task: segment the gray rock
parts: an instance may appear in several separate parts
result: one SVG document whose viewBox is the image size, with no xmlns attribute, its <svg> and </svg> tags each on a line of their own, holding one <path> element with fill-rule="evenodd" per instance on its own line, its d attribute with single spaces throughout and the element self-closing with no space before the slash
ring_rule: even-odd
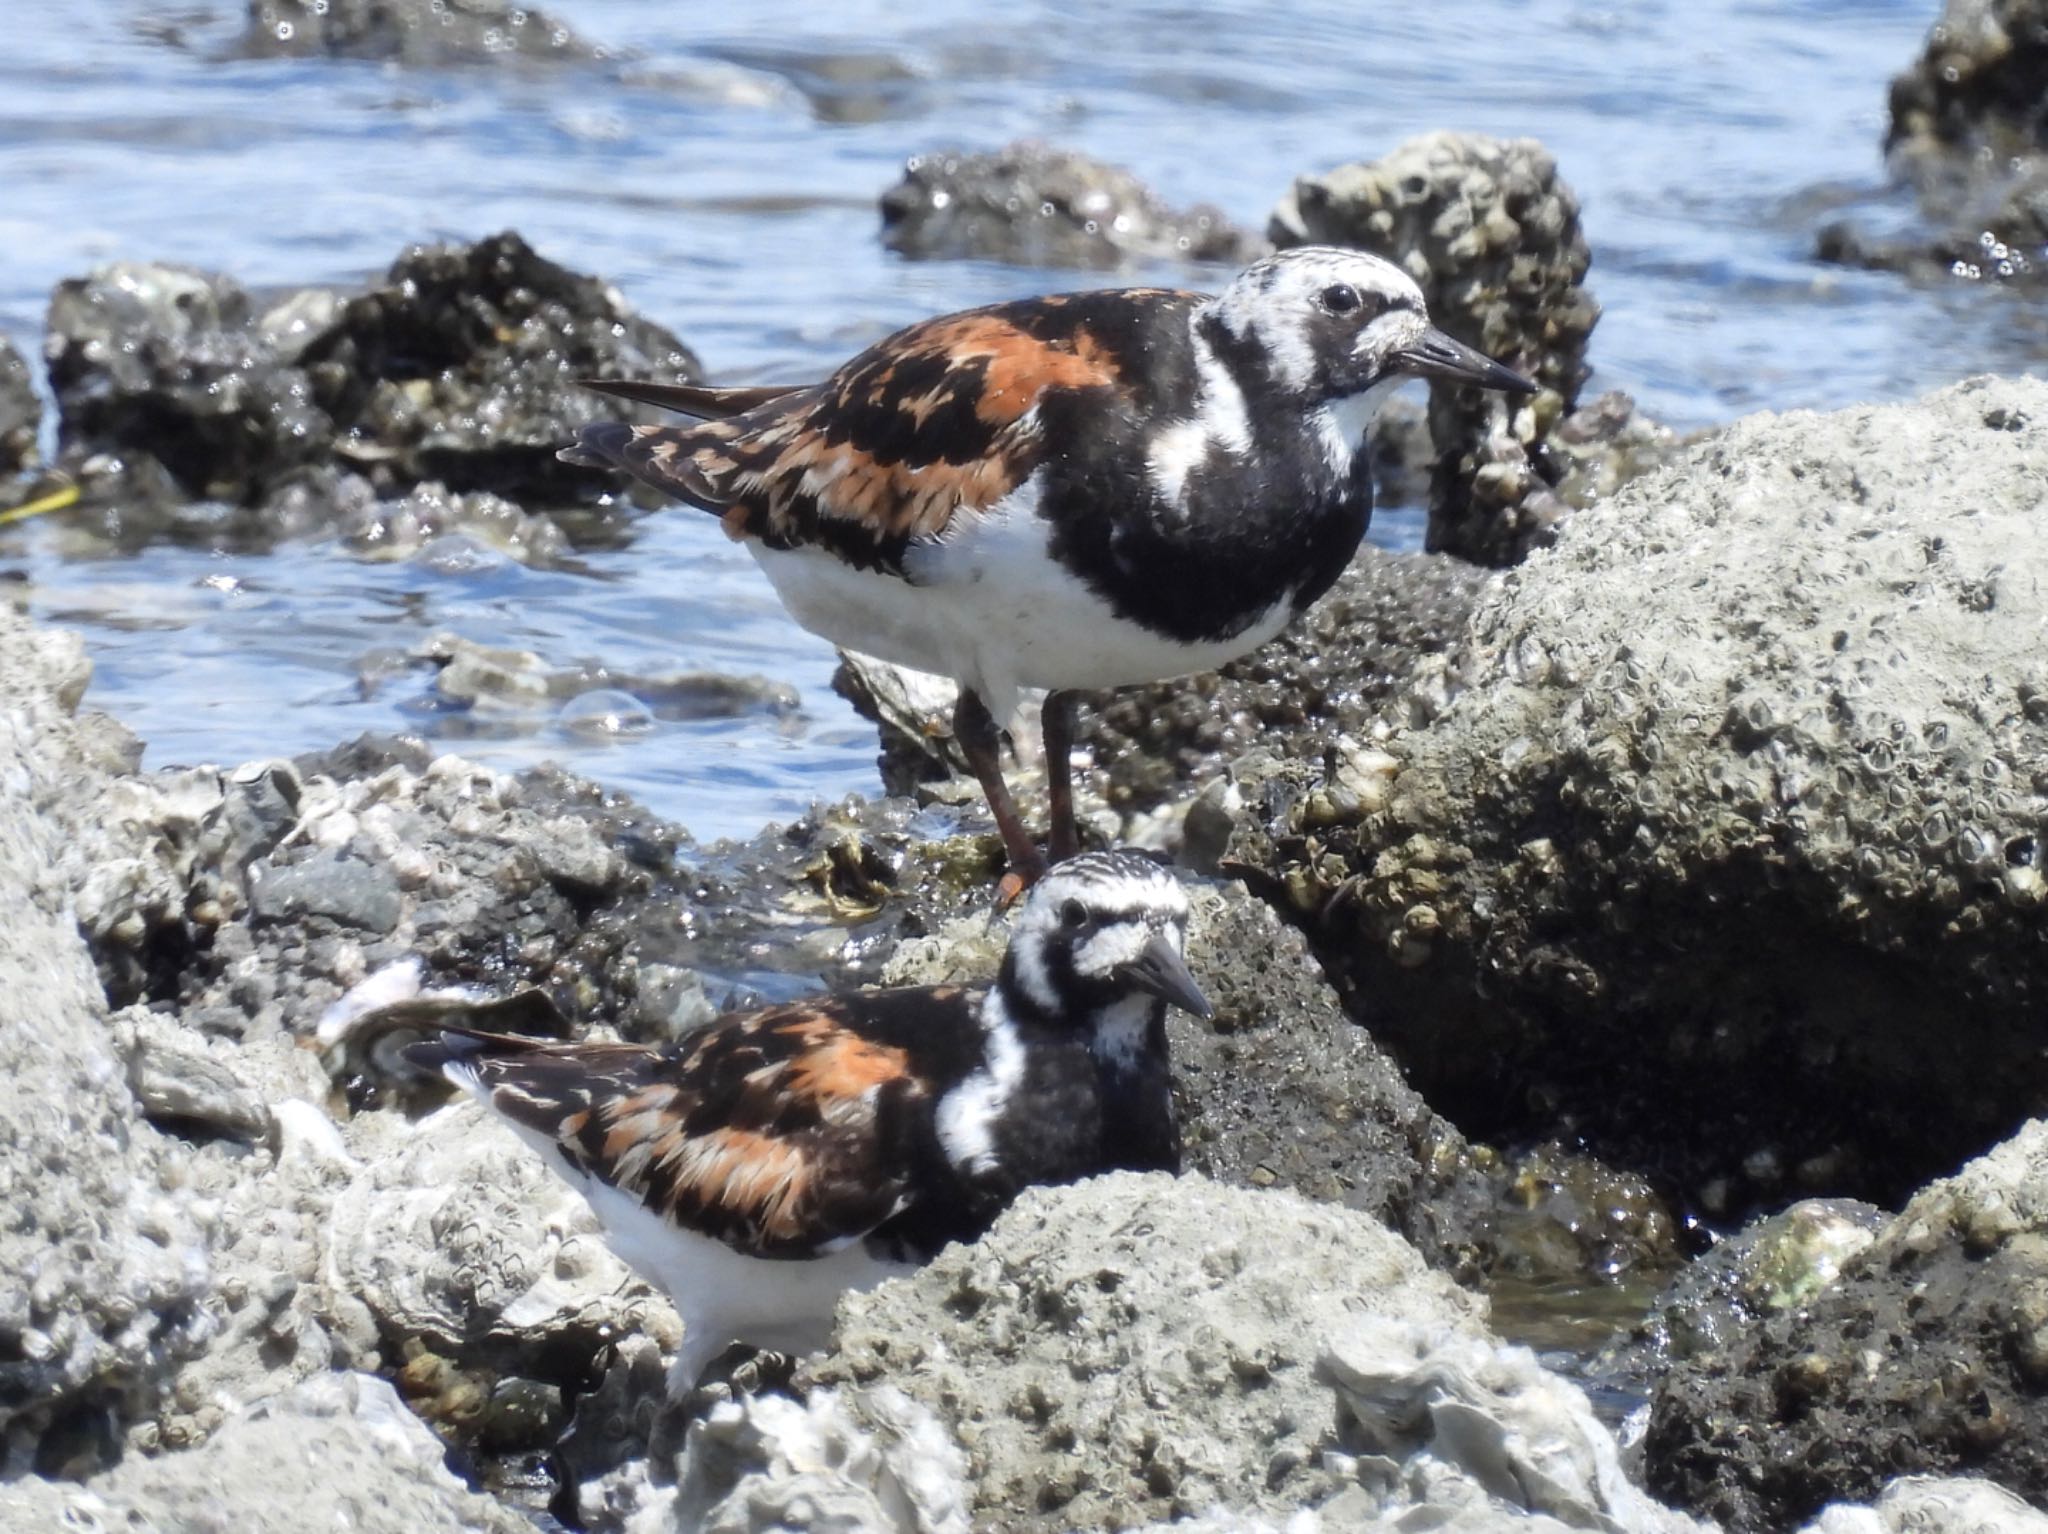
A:
<svg viewBox="0 0 2048 1534">
<path fill-rule="evenodd" d="M 1320 1509 L 1326 1522 L 1344 1513 L 1383 1516 L 1412 1510 L 1490 1512 L 1506 1526 L 1538 1525 L 1632 1534 L 1710 1534 L 1706 1527 L 1653 1501 L 1625 1475 L 1618 1447 L 1578 1387 L 1546 1371 L 1530 1351 L 1385 1315 L 1362 1315 L 1328 1344 L 1320 1366 L 1339 1403 L 1338 1443 L 1361 1485 Z"/>
<path fill-rule="evenodd" d="M 396 877 L 387 866 L 353 859 L 336 852 L 320 852 L 302 861 L 280 865 L 261 860 L 248 870 L 248 894 L 253 922 L 290 922 L 318 916 L 377 936 L 391 932 L 401 916 L 401 896 Z"/>
<path fill-rule="evenodd" d="M 43 407 L 35 391 L 27 363 L 11 341 L 0 336 L 0 478 L 34 466 L 39 456 L 37 440 Z"/>
<path fill-rule="evenodd" d="M 504 1374 L 545 1374 L 552 1353 L 590 1357 L 606 1339 L 641 1332 L 672 1350 L 680 1340 L 680 1326 L 670 1309 L 635 1279 L 609 1249 L 586 1203 L 506 1128 L 466 1101 L 412 1125 L 396 1114 L 362 1115 L 347 1138 L 360 1169 L 332 1194 L 323 1239 L 322 1281 L 366 1304 L 384 1336 L 418 1340 L 442 1358 Z"/>
<path fill-rule="evenodd" d="M 1128 1526 L 1229 1505 L 1268 1513 L 1323 1499 L 1340 1481 L 1316 1457 L 1336 1428 L 1335 1402 L 1317 1367 L 1322 1341 L 1365 1312 L 1481 1335 L 1478 1303 L 1426 1269 L 1412 1248 L 1370 1218 L 1282 1194 L 1226 1189 L 1195 1178 L 1118 1174 L 1070 1187 L 1027 1191 L 980 1244 L 950 1247 L 918 1275 L 842 1302 L 834 1352 L 809 1370 L 813 1383 L 842 1386 L 855 1423 L 871 1421 L 870 1392 L 888 1385 L 946 1420 L 968 1454 L 975 1524 L 1021 1530 Z"/>
<path fill-rule="evenodd" d="M 2036 525 L 2048 384 L 1979 379 L 1909 405 L 1749 419 L 1575 521 L 1573 535 L 1485 594 L 1474 612 L 1464 690 L 1381 747 L 1392 762 L 1374 793 L 1340 796 L 1343 763 L 1303 762 L 1266 778 L 1255 827 L 1240 820 L 1233 856 L 1269 872 L 1357 1009 L 1395 1045 L 1431 1104 L 1482 1136 L 1566 1118 L 1624 1162 L 1656 1166 L 1717 1213 L 1796 1193 L 1844 1193 L 1886 1201 L 2007 1132 L 2048 1090 L 2035 1040 L 2048 963 L 2048 929 L 2040 920 L 2048 826 L 2048 679 L 2027 593 L 2048 576 Z"/>
<path fill-rule="evenodd" d="M 988 154 L 945 150 L 910 157 L 901 181 L 881 196 L 883 241 L 891 250 L 916 259 L 984 259 L 1029 266 L 1113 268 L 1136 261 L 1166 258 L 1237 263 L 1251 259 L 1264 247 L 1211 207 L 1171 210 L 1129 172 L 1075 152 L 1021 141 Z"/>
<path fill-rule="evenodd" d="M 2048 1515 L 2030 1507 L 2004 1489 L 1977 1477 L 1908 1476 L 1891 1483 L 1872 1506 L 1832 1505 L 1801 1534 L 2048 1534 Z"/>
<path fill-rule="evenodd" d="M 277 526 L 298 527 L 328 507 L 329 524 L 361 533 L 361 498 L 332 467 L 336 457 L 360 471 L 380 494 L 429 481 L 444 487 L 439 497 L 482 490 L 516 498 L 568 499 L 599 482 L 556 462 L 553 451 L 582 423 L 652 413 L 599 400 L 574 381 L 593 374 L 694 378 L 697 361 L 672 335 L 632 312 L 614 288 L 539 257 L 514 233 L 464 246 L 416 247 L 400 257 L 382 282 L 353 297 L 297 294 L 263 311 L 231 280 L 176 267 L 124 262 L 60 284 L 51 302 L 44 349 L 60 411 L 59 444 L 65 461 L 94 485 L 114 474 L 129 500 L 139 484 L 161 502 L 199 495 L 242 508 L 235 517 L 205 520 L 210 536 L 260 536 Z M 409 514 L 447 522 L 447 512 L 429 505 Z M 472 522 L 490 520 L 484 507 L 467 506 L 460 513 Z M 166 516 L 161 504 L 135 515 Z M 286 487 L 311 481 L 293 498 Z"/>
<path fill-rule="evenodd" d="M 803 1403 L 762 1395 L 722 1405 L 691 1433 L 673 1491 L 657 1495 L 628 1525 L 629 1534 L 747 1534 L 761 1529 L 858 1531 L 862 1534 L 967 1534 L 970 1526 L 964 1455 L 929 1409 L 884 1386 L 864 1395 L 864 1424 L 856 1424 L 831 1390 L 817 1390 Z"/>
<path fill-rule="evenodd" d="M 0 1524 L 13 1529 L 68 1529 L 84 1534 L 312 1534 L 341 1527 L 367 1534 L 530 1534 L 532 1525 L 493 1500 L 466 1489 L 444 1465 L 441 1446 L 384 1381 L 362 1374 L 331 1374 L 245 1407 L 201 1450 L 157 1457 L 131 1456 L 115 1469 L 83 1483 L 34 1480 L 0 1486 Z"/>
<path fill-rule="evenodd" d="M 90 670 L 75 637 L 33 630 L 9 610 L 0 607 L 0 904 L 0 1071 L 9 1087 L 0 1097 L 0 1205 L 10 1212 L 0 1235 L 0 1380 L 0 1474 L 91 1472 L 113 1453 L 116 1416 L 128 1402 L 149 1400 L 183 1361 L 205 1345 L 208 1328 L 196 1305 L 208 1281 L 208 1235 L 172 1179 L 166 1182 L 157 1138 L 137 1112 L 107 1020 L 105 1002 L 70 910 L 66 860 L 94 817 L 101 773 L 84 757 L 71 716 Z"/>
<path fill-rule="evenodd" d="M 1272 215 L 1268 232 L 1278 246 L 1318 243 L 1356 246 L 1397 262 L 1422 286 L 1434 321 L 1453 335 L 1533 377 L 1545 391 L 1529 401 L 1453 386 L 1432 386 L 1429 423 L 1437 461 L 1431 487 L 1428 548 L 1491 564 L 1511 564 L 1547 540 L 1568 507 L 1554 486 L 1567 472 L 1551 443 L 1575 408 L 1589 370 L 1584 355 L 1600 310 L 1583 285 L 1591 256 L 1579 222 L 1578 201 L 1539 142 L 1440 132 L 1408 141 L 1377 162 L 1349 164 L 1323 175 L 1301 177 Z M 1655 433 L 1639 434 L 1629 450 L 1606 452 L 1612 480 L 1630 470 L 1655 440 Z M 1580 429 L 1574 448 L 1582 460 L 1601 429 L 1597 422 Z M 1582 474 L 1579 493 L 1589 493 L 1604 476 Z"/>
<path fill-rule="evenodd" d="M 1830 1500 L 1871 1497 L 1898 1474 L 1969 1471 L 2040 1503 L 2048 1496 L 2048 1423 L 2039 1407 L 2048 1376 L 2048 1122 L 2035 1120 L 1997 1149 L 1915 1196 L 1831 1285 L 1673 1368 L 1655 1394 L 1643 1448 L 1649 1483 L 1662 1494 L 1739 1528 L 1786 1526 L 1815 1514 Z M 1860 1526 L 1837 1516 L 1824 1529 Z"/>
<path fill-rule="evenodd" d="M 240 1077 L 235 1065 L 210 1053 L 205 1041 L 145 1007 L 135 1007 L 122 1015 L 129 1084 L 144 1115 L 166 1128 L 195 1124 L 245 1141 L 265 1139 L 273 1127 L 270 1111 L 262 1096 Z"/>
<path fill-rule="evenodd" d="M 591 62 L 609 57 L 609 52 L 578 37 L 567 26 L 538 9 L 490 0 L 249 0 L 247 25 L 240 51 L 250 57 L 324 57 L 378 60 L 416 67 L 549 62 Z"/>
</svg>

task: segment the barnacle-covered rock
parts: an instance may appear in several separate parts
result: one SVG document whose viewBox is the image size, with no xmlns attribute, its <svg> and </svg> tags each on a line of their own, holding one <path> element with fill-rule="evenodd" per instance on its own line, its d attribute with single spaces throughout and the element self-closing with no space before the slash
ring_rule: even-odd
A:
<svg viewBox="0 0 2048 1534">
<path fill-rule="evenodd" d="M 834 1352 L 808 1372 L 815 1383 L 898 1390 L 946 1420 L 969 1453 L 976 1524 L 1018 1529 L 1122 1527 L 1204 1509 L 1219 1500 L 1269 1511 L 1322 1500 L 1342 1483 L 1318 1457 L 1336 1423 L 1335 1401 L 1317 1366 L 1323 1342 L 1361 1308 L 1453 1331 L 1481 1332 L 1480 1309 L 1374 1219 L 1280 1193 L 1227 1189 L 1194 1177 L 1118 1174 L 1068 1188 L 1027 1190 L 982 1243 L 950 1247 L 914 1278 L 842 1300 Z"/>
<path fill-rule="evenodd" d="M 916 155 L 907 161 L 902 179 L 880 198 L 884 244 L 899 253 L 916 259 L 984 259 L 1031 266 L 1114 268 L 1136 261 L 1160 258 L 1234 263 L 1250 259 L 1262 247 L 1212 207 L 1172 210 L 1130 172 L 1079 153 L 1034 142 L 1019 142 L 989 153 L 943 150 Z"/>
<path fill-rule="evenodd" d="M 555 459 L 555 451 L 580 425 L 624 415 L 651 419 L 656 412 L 602 401 L 575 382 L 593 374 L 694 379 L 697 359 L 668 332 L 635 314 L 613 287 L 544 259 L 512 232 L 464 246 L 420 246 L 401 255 L 382 281 L 354 297 L 315 290 L 261 305 L 231 279 L 172 266 L 122 262 L 58 285 L 50 307 L 44 348 L 60 412 L 59 443 L 64 459 L 96 483 L 112 461 L 122 495 L 163 478 L 167 495 L 198 496 L 251 509 L 340 458 L 385 494 L 430 480 L 456 492 L 485 490 L 524 500 L 561 500 L 597 482 Z"/>
<path fill-rule="evenodd" d="M 455 64 L 530 64 L 542 62 L 590 62 L 608 57 L 607 50 L 587 42 L 539 8 L 493 0 L 249 0 L 247 25 L 240 51 L 252 57 L 329 57 L 378 60 L 420 67 L 444 67 Z"/>
<path fill-rule="evenodd" d="M 352 1149 L 365 1168 L 334 1195 L 326 1239 L 325 1281 L 362 1300 L 388 1337 L 420 1340 L 441 1355 L 504 1373 L 535 1374 L 572 1352 L 588 1358 L 608 1338 L 644 1330 L 672 1349 L 680 1331 L 668 1303 L 653 1296 L 609 1249 L 586 1202 L 503 1125 L 466 1100 L 413 1126 L 394 1115 L 365 1116 L 352 1137 Z"/>
<path fill-rule="evenodd" d="M 2038 529 L 2048 385 L 1978 379 L 1913 404 L 1749 419 L 1581 516 L 1568 537 L 1479 598 L 1461 690 L 1375 743 L 1392 763 L 1357 815 L 1331 815 L 1343 762 L 1310 752 L 1263 775 L 1230 853 L 1267 871 L 1364 1017 L 1397 1049 L 1432 1105 L 1478 1135 L 1569 1121 L 1624 1164 L 1659 1167 L 1702 1207 L 1730 1216 L 1760 1200 L 1843 1192 L 1887 1201 L 2005 1133 L 2048 1092 L 2034 1023 L 2048 986 L 2048 680 L 2028 592 L 2048 577 Z"/>
<path fill-rule="evenodd" d="M 238 1534 L 303 1534 L 340 1527 L 366 1534 L 521 1534 L 533 1525 L 497 1501 L 468 1488 L 446 1467 L 442 1447 L 384 1380 L 360 1372 L 328 1374 L 247 1403 L 204 1448 L 185 1453 L 131 1456 L 110 1471 L 82 1483 L 28 1479 L 0 1486 L 0 1524 L 12 1529 L 63 1529 L 85 1534 L 152 1534 L 156 1531 L 234 1530 Z"/>
<path fill-rule="evenodd" d="M 2035 1119 L 2010 1141 L 1918 1194 L 1825 1284 L 1794 1303 L 1769 1308 L 1752 1324 L 1705 1340 L 1663 1372 L 1654 1394 L 1643 1455 L 1652 1488 L 1736 1528 L 1785 1527 L 1814 1513 L 1826 1500 L 1871 1497 L 1896 1475 L 1971 1472 L 2010 1488 L 2037 1506 L 2048 1499 L 2048 1416 L 2040 1409 L 2048 1381 L 2048 1124 Z"/>
<path fill-rule="evenodd" d="M 1886 152 L 1918 156 L 1933 153 L 1968 154 L 1982 147 L 1998 158 L 2048 148 L 2048 100 L 2041 87 L 2048 74 L 2048 7 L 2039 0 L 1948 0 L 1930 31 L 1919 58 L 1891 82 Z"/>
<path fill-rule="evenodd" d="M 1326 242 L 1365 249 L 1401 265 L 1422 287 L 1433 321 L 1452 335 L 1519 370 L 1543 387 L 1528 401 L 1458 386 L 1432 385 L 1429 424 L 1437 458 L 1430 494 L 1429 548 L 1490 564 L 1511 564 L 1547 540 L 1569 505 L 1555 487 L 1567 469 L 1553 459 L 1552 441 L 1576 407 L 1589 370 L 1584 358 L 1600 309 L 1583 285 L 1591 257 L 1580 223 L 1578 201 L 1541 143 L 1440 131 L 1408 141 L 1380 160 L 1349 164 L 1323 174 L 1301 177 L 1270 217 L 1269 234 L 1279 246 Z M 1576 487 L 1583 495 L 1599 481 L 1597 474 Z M 1614 455 L 1623 467 L 1642 454 Z"/>
</svg>

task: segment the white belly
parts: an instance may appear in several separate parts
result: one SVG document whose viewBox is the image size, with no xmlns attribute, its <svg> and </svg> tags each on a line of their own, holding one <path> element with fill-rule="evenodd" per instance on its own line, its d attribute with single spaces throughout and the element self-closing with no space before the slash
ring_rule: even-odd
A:
<svg viewBox="0 0 2048 1534">
<path fill-rule="evenodd" d="M 915 1270 L 915 1265 L 877 1259 L 857 1239 L 841 1250 L 811 1259 L 772 1260 L 748 1256 L 716 1239 L 670 1225 L 632 1195 L 583 1173 L 569 1163 L 551 1136 L 500 1116 L 562 1179 L 581 1193 L 599 1219 L 611 1250 L 651 1286 L 667 1294 L 684 1322 L 684 1339 L 668 1376 L 672 1395 L 692 1389 L 705 1368 L 736 1341 L 797 1356 L 826 1346 L 839 1296 Z M 456 1069 L 450 1077 L 489 1103 L 473 1075 Z"/>
<path fill-rule="evenodd" d="M 1012 713 L 1025 689 L 1104 689 L 1213 670 L 1277 636 L 1292 617 L 1291 601 L 1282 599 L 1239 633 L 1218 642 L 1182 643 L 1115 616 L 1104 600 L 1050 558 L 1033 498 L 1022 489 L 988 514 L 974 517 L 947 541 L 911 551 L 911 579 L 853 568 L 821 550 L 778 551 L 752 545 L 755 558 L 798 623 L 836 644 L 908 667 L 952 678 L 980 694 L 999 720 Z"/>
</svg>

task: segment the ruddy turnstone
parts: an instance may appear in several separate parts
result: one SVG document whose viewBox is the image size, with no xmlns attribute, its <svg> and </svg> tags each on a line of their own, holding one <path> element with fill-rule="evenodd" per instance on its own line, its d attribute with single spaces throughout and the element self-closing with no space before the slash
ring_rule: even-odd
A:
<svg viewBox="0 0 2048 1534">
<path fill-rule="evenodd" d="M 1020 883 L 1045 870 L 1001 777 L 998 729 L 1030 690 L 1042 690 L 1054 861 L 1077 850 L 1071 787 L 1071 694 L 1211 670 L 1269 641 L 1328 589 L 1357 550 L 1372 508 L 1366 424 L 1396 383 L 1417 375 L 1529 393 L 1531 382 L 1430 326 L 1419 287 L 1394 265 L 1354 250 L 1303 246 L 1257 261 L 1217 294 L 1155 288 L 1076 292 L 1003 303 L 916 323 L 860 353 L 821 384 L 727 389 L 603 380 L 594 389 L 703 418 L 691 427 L 592 425 L 560 456 L 578 465 L 622 468 L 682 501 L 720 514 L 726 533 L 746 544 L 799 624 L 839 645 L 959 682 L 955 734 L 986 795 Z"/>
<path fill-rule="evenodd" d="M 735 1340 L 793 1353 L 823 1345 L 839 1294 L 912 1269 L 949 1241 L 975 1239 L 1024 1186 L 1069 1181 L 1109 1169 L 1178 1169 L 1180 1147 L 1168 1076 L 1165 1007 L 1170 1003 L 1206 1016 L 1208 1007 L 1182 959 L 1188 900 L 1172 875 L 1144 855 L 1116 850 L 1072 858 L 1039 883 L 1016 913 L 1006 957 L 992 985 L 863 991 L 724 1016 L 674 1046 L 568 1043 L 441 1025 L 402 1052 L 411 1064 L 443 1074 L 498 1114 L 588 1200 L 621 1258 L 674 1301 L 686 1328 L 669 1386 L 682 1392 Z"/>
</svg>

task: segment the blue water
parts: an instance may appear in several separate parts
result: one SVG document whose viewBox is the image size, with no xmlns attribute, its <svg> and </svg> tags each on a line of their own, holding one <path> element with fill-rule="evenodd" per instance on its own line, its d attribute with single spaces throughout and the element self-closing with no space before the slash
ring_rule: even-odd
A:
<svg viewBox="0 0 2048 1534">
<path fill-rule="evenodd" d="M 1095 279 L 976 263 L 908 263 L 880 249 L 874 201 L 909 153 L 1037 136 L 1124 162 L 1173 202 L 1209 201 L 1256 228 L 1296 174 L 1383 153 L 1409 134 L 1445 126 L 1543 138 L 1582 198 L 1604 317 L 1594 339 L 1595 388 L 1623 387 L 1672 424 L 1705 425 L 1748 411 L 1904 397 L 1978 370 L 2024 366 L 2042 354 L 2040 327 L 2011 295 L 1823 268 L 1808 260 L 1815 226 L 1845 202 L 1881 203 L 1884 88 L 1936 15 L 1932 0 L 1463 5 L 1022 3 L 658 5 L 639 0 L 555 0 L 551 15 L 634 59 L 617 65 L 404 71 L 374 64 L 229 59 L 239 5 L 11 0 L 0 88 L 0 329 L 32 352 L 51 284 L 113 258 L 167 259 L 229 272 L 251 285 L 348 282 L 382 269 L 406 243 L 517 228 L 553 259 L 605 275 L 730 379 L 812 377 L 869 339 L 922 314 Z M 144 735 L 152 764 L 231 760 L 325 746 L 369 727 L 439 730 L 464 752 L 509 766 L 551 756 L 631 792 L 705 836 L 743 834 L 820 796 L 873 787 L 873 738 L 828 691 L 831 651 L 784 620 L 751 564 L 703 517 L 676 512 L 645 520 L 628 548 L 589 555 L 581 572 L 362 563 L 328 542 L 241 556 L 163 546 L 115 558 L 60 518 L 0 530 L 0 570 L 25 570 L 34 611 L 84 628 L 100 664 L 92 698 Z M 361 685 L 361 658 L 438 630 L 635 673 L 704 669 L 769 673 L 801 690 L 798 717 L 666 723 L 622 745 L 584 742 L 544 717 L 486 730 L 421 711 L 424 673 Z M 1383 513 L 1374 536 L 1412 544 L 1415 513 Z"/>
</svg>

